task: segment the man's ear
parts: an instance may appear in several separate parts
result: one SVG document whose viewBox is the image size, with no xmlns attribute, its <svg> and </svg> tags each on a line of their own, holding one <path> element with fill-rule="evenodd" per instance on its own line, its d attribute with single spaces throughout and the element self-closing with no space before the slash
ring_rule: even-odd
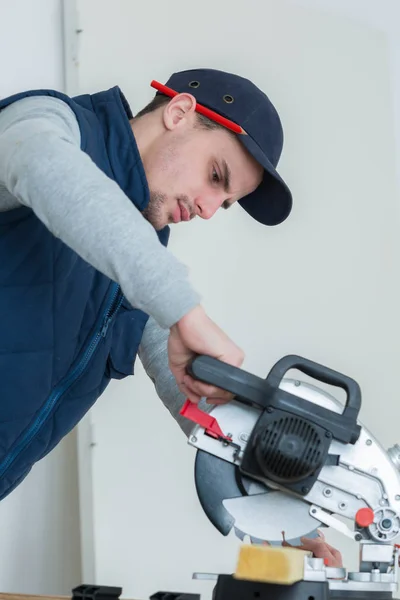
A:
<svg viewBox="0 0 400 600">
<path fill-rule="evenodd" d="M 192 120 L 195 112 L 196 104 L 196 100 L 193 95 L 186 93 L 181 93 L 171 99 L 164 109 L 162 116 L 163 122 L 166 129 L 171 130 L 181 127 Z"/>
</svg>

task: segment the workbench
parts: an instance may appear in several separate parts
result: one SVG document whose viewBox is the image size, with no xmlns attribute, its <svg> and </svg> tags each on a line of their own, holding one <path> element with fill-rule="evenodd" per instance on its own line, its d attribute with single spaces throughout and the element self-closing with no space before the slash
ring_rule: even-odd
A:
<svg viewBox="0 0 400 600">
<path fill-rule="evenodd" d="M 0 593 L 0 600 L 70 600 L 70 596 L 46 596 L 42 595 L 38 596 L 36 595 L 18 594 L 14 594 Z"/>
</svg>

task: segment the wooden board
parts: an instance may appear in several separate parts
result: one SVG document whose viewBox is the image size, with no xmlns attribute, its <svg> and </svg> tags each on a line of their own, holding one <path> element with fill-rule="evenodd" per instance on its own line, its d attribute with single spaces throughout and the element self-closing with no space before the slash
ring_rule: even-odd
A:
<svg viewBox="0 0 400 600">
<path fill-rule="evenodd" d="M 0 591 L 0 600 L 71 600 L 72 596 L 72 591 L 70 596 L 36 596 L 33 594 L 2 594 Z M 123 600 L 127 600 L 121 594 L 120 599 Z"/>
<path fill-rule="evenodd" d="M 297 549 L 284 547 L 277 547 L 250 545 L 245 544 L 240 549 L 235 575 L 238 579 L 242 579 L 276 584 L 291 585 L 296 582 L 301 581 L 304 577 L 304 561 L 306 556 L 312 556 L 312 553 Z"/>
<path fill-rule="evenodd" d="M 66 600 L 71 597 L 63 596 L 39 596 L 35 595 L 17 594 L 0 593 L 0 600 Z M 72 598 L 72 593 L 71 596 Z"/>
</svg>

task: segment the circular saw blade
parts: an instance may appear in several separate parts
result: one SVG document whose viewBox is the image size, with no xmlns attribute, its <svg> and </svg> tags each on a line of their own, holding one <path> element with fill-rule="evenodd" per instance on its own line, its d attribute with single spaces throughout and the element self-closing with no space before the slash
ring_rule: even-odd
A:
<svg viewBox="0 0 400 600">
<path fill-rule="evenodd" d="M 314 537 L 318 536 L 317 529 L 322 524 L 310 516 L 308 503 L 282 492 L 272 489 L 252 479 L 243 476 L 236 465 L 198 449 L 196 454 L 195 467 L 195 484 L 200 503 L 204 511 L 211 522 L 223 535 L 227 535 L 234 529 L 239 538 L 250 537 L 252 541 L 256 543 L 264 541 L 273 544 L 282 544 L 282 530 L 287 542 L 293 545 L 299 545 L 301 536 Z"/>
<path fill-rule="evenodd" d="M 198 496 L 201 505 L 204 511 L 211 522 L 224 536 L 228 535 L 234 525 L 234 519 L 225 507 L 223 503 L 226 498 L 239 498 L 243 496 L 243 491 L 238 484 L 235 465 L 226 461 L 213 456 L 204 451 L 198 450 L 196 454 L 195 465 L 195 483 Z"/>
</svg>

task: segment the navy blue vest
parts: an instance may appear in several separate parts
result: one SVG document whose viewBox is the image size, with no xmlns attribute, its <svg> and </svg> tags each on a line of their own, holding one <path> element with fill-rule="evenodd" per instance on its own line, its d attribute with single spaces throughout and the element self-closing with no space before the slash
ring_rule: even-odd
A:
<svg viewBox="0 0 400 600">
<path fill-rule="evenodd" d="M 0 215 L 0 500 L 9 494 L 26 476 L 34 464 L 48 453 L 80 420 L 102 393 L 112 378 L 122 378 L 133 373 L 135 358 L 148 315 L 130 306 L 117 284 L 92 267 L 49 231 L 30 209 L 21 207 Z M 20 93 L 0 101 L 0 110 L 23 97 L 34 95 L 49 95 L 65 101 L 76 114 L 81 133 L 81 148 L 107 176 L 114 179 L 139 210 L 143 210 L 149 201 L 149 191 L 141 159 L 129 121 L 132 115 L 129 105 L 118 86 L 107 91 L 71 98 L 54 90 L 36 90 Z M 169 227 L 158 233 L 161 244 L 168 245 Z"/>
</svg>

